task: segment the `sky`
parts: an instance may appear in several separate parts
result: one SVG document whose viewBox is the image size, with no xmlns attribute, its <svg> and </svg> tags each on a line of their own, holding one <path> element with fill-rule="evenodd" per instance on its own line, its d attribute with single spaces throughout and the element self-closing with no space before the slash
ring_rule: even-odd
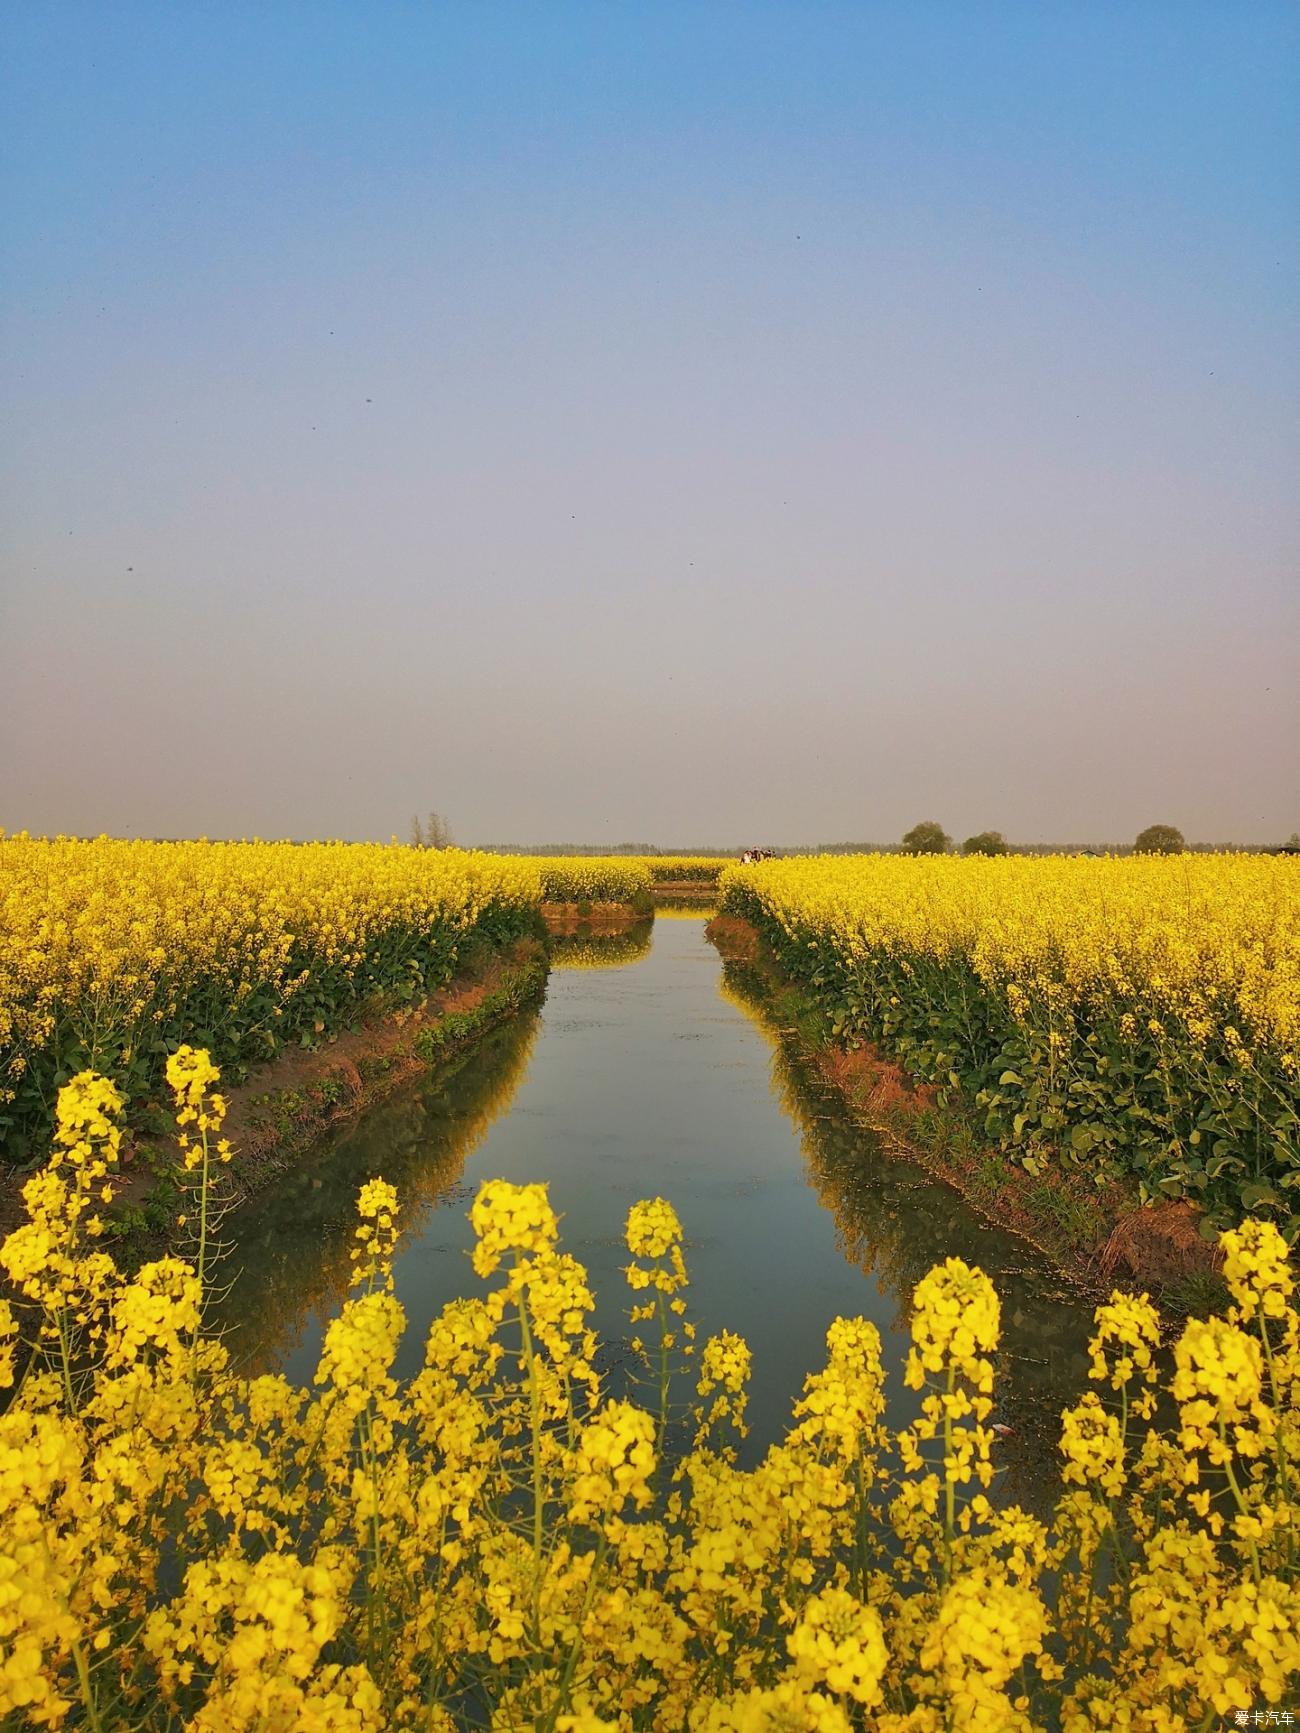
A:
<svg viewBox="0 0 1300 1733">
<path fill-rule="evenodd" d="M 1155 820 L 1203 841 L 1278 841 L 1300 826 L 1300 333 L 1300 10 L 1262 0 L 1085 0 L 595 4 L 65 3 L 25 0 L 0 18 L 0 826 L 86 834 L 385 838 L 433 806 L 462 842 L 783 844 L 894 839 L 919 818 L 1023 840 L 1126 840 Z"/>
</svg>

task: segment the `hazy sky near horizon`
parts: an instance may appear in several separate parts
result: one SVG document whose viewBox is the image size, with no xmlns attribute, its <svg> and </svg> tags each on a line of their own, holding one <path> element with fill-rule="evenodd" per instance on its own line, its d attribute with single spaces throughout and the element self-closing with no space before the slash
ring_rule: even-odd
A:
<svg viewBox="0 0 1300 1733">
<path fill-rule="evenodd" d="M 463 841 L 806 842 L 894 838 L 919 817 L 1025 839 L 1125 839 L 1154 819 L 1204 840 L 1276 840 L 1300 826 L 1299 14 L 1293 5 L 1090 0 L 592 4 L 31 4 L 0 21 L 1 199 L 0 826 L 137 835 L 387 836 L 433 805 Z"/>
</svg>

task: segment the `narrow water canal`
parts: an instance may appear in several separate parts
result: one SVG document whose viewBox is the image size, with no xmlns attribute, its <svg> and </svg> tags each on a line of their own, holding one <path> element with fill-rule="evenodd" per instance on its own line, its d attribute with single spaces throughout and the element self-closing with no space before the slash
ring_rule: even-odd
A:
<svg viewBox="0 0 1300 1733">
<path fill-rule="evenodd" d="M 470 1266 L 469 1202 L 485 1177 L 547 1181 L 562 1220 L 562 1244 L 588 1266 L 598 1301 L 597 1328 L 615 1346 L 627 1331 L 622 1224 L 633 1200 L 659 1194 L 673 1201 L 686 1229 L 691 1308 L 703 1334 L 725 1326 L 745 1335 L 754 1353 L 750 1448 L 754 1455 L 780 1434 L 806 1372 L 823 1364 L 825 1328 L 836 1315 L 868 1315 L 882 1332 L 893 1425 L 915 1410 L 901 1379 L 911 1291 L 932 1263 L 954 1253 L 981 1264 L 995 1280 L 1004 1303 L 997 1417 L 1014 1430 L 1001 1447 L 1004 1495 L 1036 1503 L 1049 1480 L 1060 1409 L 1085 1387 L 1089 1311 L 1023 1243 L 986 1225 L 958 1196 L 910 1163 L 884 1153 L 829 1092 L 805 1075 L 704 936 L 704 917 L 660 918 L 642 940 L 591 940 L 559 953 L 543 1009 L 492 1033 L 463 1060 L 378 1105 L 226 1222 L 234 1284 L 222 1312 L 230 1347 L 242 1364 L 311 1382 L 325 1326 L 345 1299 L 357 1188 L 378 1173 L 399 1186 L 404 1211 L 394 1279 L 409 1320 L 397 1370 L 418 1370 L 427 1323 L 450 1297 L 482 1290 Z"/>
</svg>

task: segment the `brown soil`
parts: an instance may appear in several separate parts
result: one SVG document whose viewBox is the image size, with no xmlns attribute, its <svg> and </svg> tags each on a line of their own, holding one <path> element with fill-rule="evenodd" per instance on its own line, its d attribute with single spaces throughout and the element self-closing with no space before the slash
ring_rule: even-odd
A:
<svg viewBox="0 0 1300 1733">
<path fill-rule="evenodd" d="M 1154 1205 L 1130 1208 L 1119 1218 L 1098 1255 L 1098 1270 L 1108 1278 L 1117 1268 L 1138 1277 L 1150 1275 L 1158 1282 L 1167 1282 L 1193 1271 L 1220 1268 L 1222 1253 L 1199 1233 L 1200 1216 L 1193 1205 L 1185 1201 L 1167 1201 Z"/>
<path fill-rule="evenodd" d="M 950 1110 L 939 1108 L 936 1089 L 913 1081 L 900 1066 L 867 1043 L 850 1050 L 833 1043 L 816 1047 L 801 1043 L 806 1058 L 844 1098 L 865 1127 L 954 1187 L 991 1221 L 1033 1243 L 1075 1279 L 1095 1288 L 1118 1278 L 1147 1283 L 1157 1290 L 1190 1274 L 1217 1269 L 1222 1260 L 1217 1248 L 1200 1234 L 1198 1213 L 1190 1203 L 1170 1201 L 1143 1206 L 1128 1188 L 1115 1181 L 1099 1189 L 1088 1176 L 1045 1159 L 1044 1171 L 1035 1177 L 996 1150 L 971 1146 L 958 1150 L 940 1138 L 938 1148 L 916 1136 L 920 1122 Z M 723 915 L 711 921 L 705 931 L 724 957 L 760 963 L 775 987 L 787 986 L 754 926 L 740 918 Z M 1095 1233 L 1081 1227 L 1095 1221 Z"/>
<path fill-rule="evenodd" d="M 918 1107 L 934 1105 L 935 1093 L 933 1087 L 912 1082 L 901 1069 L 871 1048 L 866 1046 L 852 1050 L 835 1047 L 827 1049 L 821 1060 L 820 1071 L 862 1111 L 880 1116 L 900 1108 L 915 1111 Z"/>
<path fill-rule="evenodd" d="M 226 1202 L 250 1195 L 324 1132 L 392 1091 L 404 1079 L 429 1067 L 415 1049 L 415 1037 L 451 1014 L 470 1014 L 514 974 L 543 960 L 542 947 L 534 940 L 522 940 L 475 978 L 458 978 L 420 1004 L 372 1016 L 360 1027 L 329 1039 L 317 1050 L 288 1048 L 238 1086 L 224 1092 L 228 1110 L 223 1131 L 235 1150 Z M 123 1144 L 123 1178 L 113 1202 L 119 1206 L 140 1202 L 152 1186 L 158 1161 L 170 1158 L 170 1138 L 137 1137 Z M 495 1016 L 472 1033 L 478 1035 L 500 1019 Z"/>
<path fill-rule="evenodd" d="M 759 934 L 751 924 L 739 918 L 725 914 L 718 914 L 705 927 L 705 935 L 716 947 L 724 958 L 752 962 L 758 957 L 760 946 Z"/>
</svg>

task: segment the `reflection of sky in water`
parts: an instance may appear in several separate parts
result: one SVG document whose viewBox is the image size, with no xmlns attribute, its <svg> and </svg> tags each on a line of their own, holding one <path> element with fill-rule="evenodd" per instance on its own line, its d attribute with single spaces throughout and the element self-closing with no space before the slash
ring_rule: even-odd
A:
<svg viewBox="0 0 1300 1733">
<path fill-rule="evenodd" d="M 398 1370 L 416 1370 L 428 1321 L 450 1297 L 481 1289 L 469 1265 L 468 1202 L 484 1177 L 547 1181 L 562 1221 L 562 1244 L 590 1268 L 601 1335 L 620 1337 L 625 1327 L 623 1220 L 634 1199 L 659 1193 L 674 1202 L 685 1226 L 692 1311 L 703 1333 L 726 1326 L 745 1334 L 755 1355 L 750 1414 L 755 1448 L 778 1436 L 806 1372 L 823 1363 L 825 1326 L 838 1314 L 866 1314 L 881 1329 L 895 1426 L 915 1407 L 901 1383 L 908 1295 L 929 1264 L 952 1253 L 983 1264 L 1003 1296 L 1005 1332 L 1000 1416 L 1018 1429 L 1005 1460 L 1036 1480 L 1062 1405 L 1084 1387 L 1087 1316 L 1026 1246 L 986 1226 L 953 1194 L 851 1124 L 839 1100 L 796 1073 L 744 997 L 743 976 L 732 970 L 720 993 L 721 965 L 698 920 L 658 923 L 648 952 L 627 966 L 553 974 L 543 1011 L 495 1032 L 456 1066 L 382 1103 L 227 1223 L 240 1275 L 223 1314 L 235 1353 L 308 1382 L 314 1370 L 324 1323 L 338 1308 L 346 1285 L 353 1201 L 361 1180 L 377 1172 L 400 1186 L 404 1227 L 394 1271 L 409 1323 Z"/>
</svg>

